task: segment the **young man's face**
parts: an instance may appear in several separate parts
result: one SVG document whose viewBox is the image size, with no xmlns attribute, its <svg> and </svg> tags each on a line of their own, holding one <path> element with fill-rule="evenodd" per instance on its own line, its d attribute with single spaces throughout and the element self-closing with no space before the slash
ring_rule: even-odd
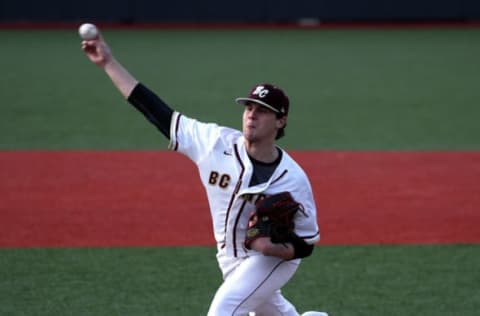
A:
<svg viewBox="0 0 480 316">
<path fill-rule="evenodd" d="M 243 116 L 243 134 L 246 140 L 253 142 L 263 141 L 267 139 L 275 140 L 278 130 L 285 125 L 286 117 L 278 118 L 275 112 L 261 105 L 252 102 L 245 105 Z"/>
</svg>

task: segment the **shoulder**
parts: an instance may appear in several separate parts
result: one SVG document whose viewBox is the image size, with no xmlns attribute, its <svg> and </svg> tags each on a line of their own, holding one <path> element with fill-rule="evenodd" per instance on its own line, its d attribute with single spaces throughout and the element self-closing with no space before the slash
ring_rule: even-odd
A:
<svg viewBox="0 0 480 316">
<path fill-rule="evenodd" d="M 181 140 L 185 143 L 189 143 L 188 139 L 204 147 L 207 144 L 213 144 L 219 142 L 233 142 L 241 136 L 241 132 L 235 129 L 223 126 L 213 122 L 204 122 L 194 118 L 189 117 L 179 112 L 175 112 L 172 116 L 171 129 L 170 136 L 171 134 L 171 142 L 174 144 Z"/>
<path fill-rule="evenodd" d="M 283 157 L 278 170 L 282 175 L 279 179 L 277 183 L 284 190 L 290 191 L 295 197 L 303 200 L 308 197 L 313 199 L 312 185 L 308 176 L 305 171 L 298 162 L 289 155 L 286 151 L 282 150 Z"/>
<path fill-rule="evenodd" d="M 282 156 L 283 155 L 281 163 L 282 167 L 292 173 L 293 174 L 289 176 L 294 176 L 295 178 L 308 180 L 307 174 L 301 165 L 285 150 L 281 148 L 282 152 Z"/>
<path fill-rule="evenodd" d="M 172 116 L 172 127 L 176 129 L 204 129 L 217 130 L 219 134 L 225 135 L 237 133 L 241 133 L 239 131 L 232 128 L 226 127 L 214 122 L 207 122 L 196 119 L 197 118 L 192 118 L 183 114 L 179 112 L 174 112 Z"/>
</svg>

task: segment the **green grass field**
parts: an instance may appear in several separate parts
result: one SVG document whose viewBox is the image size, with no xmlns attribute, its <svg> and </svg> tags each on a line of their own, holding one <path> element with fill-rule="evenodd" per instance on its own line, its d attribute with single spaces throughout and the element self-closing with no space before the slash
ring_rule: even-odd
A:
<svg viewBox="0 0 480 316">
<path fill-rule="evenodd" d="M 214 257 L 214 249 L 206 247 L 191 247 L 187 248 L 126 248 L 34 249 L 1 250 L 0 315 L 205 315 L 210 301 L 221 279 Z M 329 311 L 331 315 L 357 316 L 382 315 L 477 315 L 480 305 L 480 295 L 478 289 L 480 282 L 480 258 L 478 245 L 451 245 L 447 246 L 396 246 L 392 247 L 358 246 L 319 247 L 311 258 L 305 261 L 297 274 L 284 290 L 285 295 L 301 310 L 316 309 Z"/>
<path fill-rule="evenodd" d="M 284 88 L 290 96 L 292 105 L 287 137 L 281 144 L 292 149 L 353 149 L 357 150 L 396 149 L 404 150 L 445 149 L 479 149 L 480 137 L 479 111 L 480 51 L 480 29 L 422 30 L 326 30 L 169 31 L 162 30 L 138 31 L 108 30 L 104 32 L 115 54 L 135 76 L 153 89 L 172 106 L 188 115 L 240 128 L 241 109 L 233 102 L 235 97 L 245 95 L 254 84 L 265 81 L 273 82 Z M 0 87 L 3 99 L 0 120 L 0 149 L 137 149 L 166 148 L 166 143 L 156 130 L 144 122 L 144 118 L 123 101 L 104 74 L 88 61 L 81 51 L 76 29 L 53 31 L 0 31 L 2 49 Z"/>
<path fill-rule="evenodd" d="M 236 127 L 240 126 L 241 108 L 234 104 L 234 98 L 245 94 L 257 82 L 270 81 L 282 86 L 289 94 L 292 105 L 287 134 L 281 145 L 289 149 L 324 150 L 478 150 L 480 146 L 480 88 L 480 29 L 398 30 L 205 30 L 201 31 L 159 30 L 106 30 L 104 34 L 116 55 L 134 74 L 175 108 L 191 116 Z M 213 248 L 205 247 L 153 248 L 76 248 L 0 249 L 0 315 L 205 315 L 209 302 L 221 280 Z M 76 29 L 51 31 L 1 30 L 0 91 L 2 97 L 0 123 L 0 150 L 49 150 L 166 149 L 167 143 L 158 131 L 123 100 L 104 74 L 88 61 L 81 51 Z M 328 311 L 333 316 L 375 315 L 475 316 L 480 309 L 480 245 L 363 246 L 319 246 L 311 258 L 305 261 L 285 292 L 300 310 L 315 309 Z"/>
</svg>

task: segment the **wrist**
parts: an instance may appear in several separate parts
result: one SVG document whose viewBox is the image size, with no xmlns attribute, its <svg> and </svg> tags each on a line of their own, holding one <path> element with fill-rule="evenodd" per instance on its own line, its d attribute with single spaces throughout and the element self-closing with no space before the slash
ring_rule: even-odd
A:
<svg viewBox="0 0 480 316">
<path fill-rule="evenodd" d="M 106 71 L 107 71 L 110 69 L 118 67 L 118 62 L 111 56 L 105 56 L 104 59 L 98 65 Z"/>
<path fill-rule="evenodd" d="M 295 254 L 295 250 L 292 244 L 288 243 L 272 243 L 269 237 L 261 237 L 254 240 L 251 244 L 251 249 L 255 250 L 261 253 L 266 256 L 271 256 L 281 258 L 287 260 L 293 259 Z"/>
</svg>

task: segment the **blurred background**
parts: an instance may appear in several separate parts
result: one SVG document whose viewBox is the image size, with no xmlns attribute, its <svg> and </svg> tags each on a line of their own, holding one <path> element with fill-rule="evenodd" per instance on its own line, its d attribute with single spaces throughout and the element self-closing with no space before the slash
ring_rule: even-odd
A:
<svg viewBox="0 0 480 316">
<path fill-rule="evenodd" d="M 480 17 L 480 3 L 475 0 L 390 0 L 386 1 L 378 0 L 319 0 L 315 1 L 307 0 L 260 0 L 226 1 L 217 0 L 203 1 L 188 0 L 170 1 L 132 0 L 105 1 L 87 0 L 74 2 L 58 0 L 34 1 L 11 1 L 1 0 L 0 5 L 0 22 L 73 22 L 87 19 L 94 22 L 151 23 L 165 22 L 212 23 L 238 22 L 259 23 L 299 23 L 381 21 L 412 21 L 423 22 L 431 20 L 440 21 L 477 21 Z"/>
</svg>

